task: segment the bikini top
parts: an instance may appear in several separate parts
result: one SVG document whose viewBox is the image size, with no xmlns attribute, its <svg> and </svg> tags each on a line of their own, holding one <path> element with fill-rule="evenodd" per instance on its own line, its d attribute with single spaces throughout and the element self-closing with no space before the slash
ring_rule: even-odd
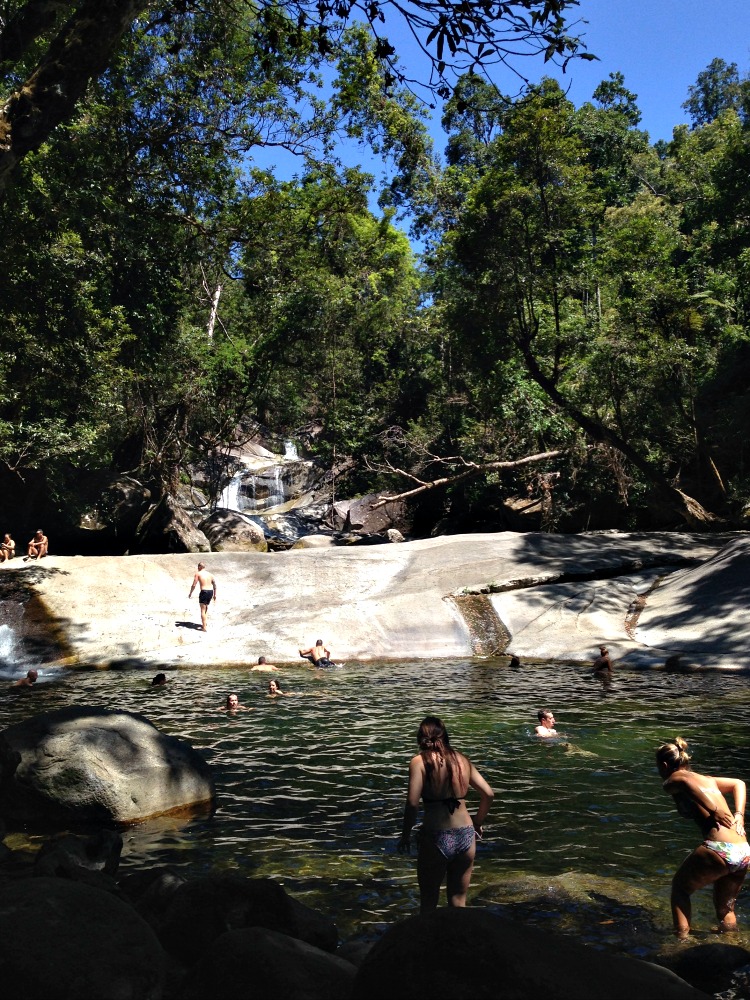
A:
<svg viewBox="0 0 750 1000">
<path fill-rule="evenodd" d="M 453 814 L 456 809 L 460 807 L 460 802 L 465 800 L 466 796 L 442 798 L 428 798 L 423 795 L 422 798 L 424 803 L 440 803 L 446 806 L 450 814 Z"/>
</svg>

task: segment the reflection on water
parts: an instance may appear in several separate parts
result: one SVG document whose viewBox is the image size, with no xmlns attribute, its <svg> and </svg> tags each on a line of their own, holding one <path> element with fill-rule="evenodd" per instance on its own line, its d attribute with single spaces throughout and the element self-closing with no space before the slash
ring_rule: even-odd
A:
<svg viewBox="0 0 750 1000">
<path fill-rule="evenodd" d="M 574 871 L 615 877 L 653 888 L 667 900 L 670 875 L 697 841 L 697 829 L 679 817 L 661 789 L 653 762 L 654 747 L 680 734 L 689 740 L 696 765 L 710 772 L 750 777 L 750 737 L 744 724 L 750 697 L 745 680 L 735 675 L 616 672 L 613 685 L 605 691 L 580 664 L 526 664 L 512 671 L 499 661 L 350 665 L 318 675 L 305 666 L 282 671 L 282 686 L 295 697 L 268 699 L 266 674 L 211 668 L 171 671 L 166 688 L 150 688 L 151 672 L 42 672 L 34 690 L 0 692 L 0 729 L 33 713 L 75 703 L 139 711 L 166 732 L 187 738 L 214 767 L 218 793 L 217 814 L 182 825 L 171 817 L 126 830 L 122 867 L 180 866 L 195 874 L 225 870 L 275 877 L 297 896 L 332 913 L 344 936 L 366 932 L 417 908 L 414 862 L 395 853 L 406 786 L 406 769 L 420 718 L 431 712 L 444 718 L 456 746 L 470 756 L 497 791 L 478 856 L 471 894 L 520 871 L 548 877 Z M 538 707 L 552 707 L 563 739 L 542 741 L 532 735 Z M 233 715 L 218 711 L 230 690 L 254 710 Z M 710 921 L 710 893 L 696 910 Z"/>
</svg>

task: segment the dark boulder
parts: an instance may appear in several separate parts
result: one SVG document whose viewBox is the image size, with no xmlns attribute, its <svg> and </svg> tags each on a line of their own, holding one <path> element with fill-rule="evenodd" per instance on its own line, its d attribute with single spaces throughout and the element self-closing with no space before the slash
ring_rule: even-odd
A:
<svg viewBox="0 0 750 1000">
<path fill-rule="evenodd" d="M 228 931 L 251 927 L 261 927 L 304 940 L 322 950 L 333 951 L 337 947 L 338 936 L 335 925 L 329 918 L 292 899 L 279 884 L 270 879 L 251 879 L 236 875 L 214 875 L 192 880 L 175 886 L 160 906 L 148 908 L 139 904 L 140 911 L 149 919 L 165 949 L 184 964 L 189 965 L 210 947 L 213 941 Z"/>
<path fill-rule="evenodd" d="M 0 886 L 0 964 L 3 1000 L 157 1000 L 161 997 L 164 974 L 164 954 L 152 930 L 133 909 L 110 894 L 66 879 L 41 877 L 14 881 Z"/>
<path fill-rule="evenodd" d="M 520 1000 L 552 993 L 556 1000 L 628 1000 L 651 997 L 661 1000 L 707 1000 L 707 996 L 660 966 L 622 956 L 603 953 L 567 937 L 553 935 L 496 916 L 484 910 L 469 908 L 445 908 L 427 916 L 415 916 L 391 928 L 369 953 L 358 970 L 350 1000 L 379 1000 L 383 997 L 406 997 L 411 984 L 419 984 L 419 992 L 428 997 L 450 997 L 454 1000 Z"/>
<path fill-rule="evenodd" d="M 159 502 L 148 510 L 139 523 L 129 550 L 131 554 L 151 554 L 197 552 L 207 552 L 211 550 L 210 544 L 204 533 L 194 525 L 190 517 L 174 498 L 164 495 Z"/>
<path fill-rule="evenodd" d="M 179 1000 L 203 1000 L 207 997 L 217 1000 L 288 998 L 295 1000 L 348 1000 L 356 968 L 345 960 L 321 950 L 306 942 L 263 927 L 249 927 L 227 932 L 213 942 L 202 959 L 191 969 L 178 993 Z"/>
</svg>

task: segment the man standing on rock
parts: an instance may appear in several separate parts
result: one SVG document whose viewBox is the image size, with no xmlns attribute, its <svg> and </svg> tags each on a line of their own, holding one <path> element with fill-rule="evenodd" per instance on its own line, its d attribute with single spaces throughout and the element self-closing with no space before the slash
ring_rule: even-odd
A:
<svg viewBox="0 0 750 1000">
<path fill-rule="evenodd" d="M 200 588 L 198 597 L 200 609 L 202 628 L 203 632 L 207 630 L 207 618 L 208 608 L 212 600 L 215 602 L 217 594 L 217 586 L 214 576 L 207 570 L 202 562 L 199 562 L 197 568 L 189 594 L 191 598 L 197 584 Z"/>
</svg>

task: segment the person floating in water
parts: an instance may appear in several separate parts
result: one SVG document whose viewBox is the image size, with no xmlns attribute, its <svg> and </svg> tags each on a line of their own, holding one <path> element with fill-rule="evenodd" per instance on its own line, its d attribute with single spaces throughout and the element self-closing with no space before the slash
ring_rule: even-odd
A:
<svg viewBox="0 0 750 1000">
<path fill-rule="evenodd" d="M 539 723 L 535 729 L 535 734 L 540 737 L 548 737 L 557 736 L 558 734 L 555 728 L 555 719 L 552 711 L 548 709 L 542 709 L 537 712 Z"/>
<path fill-rule="evenodd" d="M 476 839 L 482 835 L 482 825 L 489 811 L 495 793 L 469 759 L 451 747 L 447 730 L 439 718 L 428 716 L 421 722 L 417 735 L 420 752 L 410 761 L 408 788 L 403 820 L 402 833 L 397 846 L 399 853 L 409 853 L 411 831 L 417 819 L 420 797 L 424 804 L 424 818 L 418 840 L 419 849 L 417 870 L 420 893 L 420 911 L 425 915 L 438 907 L 441 885 L 447 874 L 447 902 L 452 907 L 465 907 L 476 851 Z M 465 801 L 470 786 L 480 794 L 480 801 L 474 817 L 470 816 Z"/>
<path fill-rule="evenodd" d="M 207 631 L 207 615 L 209 606 L 212 600 L 215 602 L 217 595 L 217 587 L 215 578 L 206 568 L 204 563 L 199 562 L 197 568 L 189 594 L 190 599 L 196 586 L 199 586 L 199 593 L 198 597 L 201 617 L 201 627 L 203 631 Z"/>
<path fill-rule="evenodd" d="M 256 665 L 253 665 L 250 669 L 253 671 L 277 671 L 279 668 L 275 665 L 268 663 L 265 656 L 260 656 Z"/>
<path fill-rule="evenodd" d="M 151 687 L 159 687 L 167 685 L 167 680 L 166 675 L 162 672 L 155 675 L 151 682 Z"/>
<path fill-rule="evenodd" d="M 521 665 L 519 657 L 512 653 L 508 666 L 513 669 L 518 669 Z"/>
<path fill-rule="evenodd" d="M 11 686 L 13 688 L 30 688 L 34 686 L 38 678 L 38 673 L 34 668 L 27 671 L 26 676 L 14 682 Z"/>
<path fill-rule="evenodd" d="M 240 703 L 238 695 L 235 693 L 231 693 L 227 695 L 225 704 L 218 710 L 230 712 L 241 710 L 251 711 L 252 709 Z"/>
<path fill-rule="evenodd" d="M 671 903 L 675 934 L 682 939 L 690 934 L 692 909 L 690 898 L 693 892 L 708 885 L 713 885 L 713 898 L 720 932 L 737 931 L 735 903 L 750 864 L 750 852 L 744 824 L 746 800 L 746 785 L 741 779 L 701 775 L 692 770 L 685 740 L 678 737 L 672 742 L 662 744 L 656 752 L 656 761 L 664 791 L 672 796 L 680 815 L 696 821 L 704 840 L 683 862 L 672 880 Z M 725 798 L 728 793 L 734 798 L 735 813 L 730 811 Z"/>
<path fill-rule="evenodd" d="M 318 639 L 315 645 L 306 650 L 299 649 L 300 656 L 309 660 L 317 667 L 325 667 L 336 666 L 330 658 L 330 652 L 324 645 L 322 639 Z"/>
</svg>

